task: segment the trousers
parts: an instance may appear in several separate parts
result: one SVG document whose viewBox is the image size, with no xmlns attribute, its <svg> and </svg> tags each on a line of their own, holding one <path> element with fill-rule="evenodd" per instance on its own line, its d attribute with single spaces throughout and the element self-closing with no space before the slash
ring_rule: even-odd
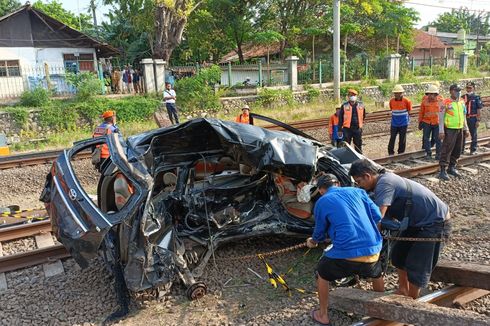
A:
<svg viewBox="0 0 490 326">
<path fill-rule="evenodd" d="M 445 136 L 442 145 L 441 153 L 440 158 L 440 166 L 447 166 L 449 162 L 449 166 L 455 166 L 461 154 L 462 143 L 463 139 L 463 129 L 451 129 L 445 128 Z"/>
<path fill-rule="evenodd" d="M 405 152 L 406 144 L 406 138 L 407 130 L 408 126 L 403 126 L 397 127 L 391 126 L 390 131 L 390 139 L 388 145 L 388 154 L 393 156 L 394 152 L 394 148 L 397 135 L 399 135 L 398 152 L 398 154 L 401 154 Z"/>
<path fill-rule="evenodd" d="M 436 125 L 432 125 L 424 122 L 422 122 L 423 134 L 423 148 L 426 152 L 427 154 L 431 154 L 432 150 L 432 147 L 435 142 L 436 150 L 436 157 L 440 157 L 441 147 L 441 141 L 439 138 L 439 127 L 436 123 Z"/>
<path fill-rule="evenodd" d="M 355 128 L 357 127 L 351 128 L 345 128 L 345 126 L 342 130 L 343 132 L 344 138 L 347 143 L 351 144 L 353 140 L 355 149 L 358 153 L 362 154 L 362 128 Z"/>
<path fill-rule="evenodd" d="M 166 103 L 166 107 L 169 118 L 171 120 L 172 124 L 177 123 L 179 123 L 179 119 L 176 106 L 175 103 Z"/>
<path fill-rule="evenodd" d="M 477 132 L 478 128 L 476 127 L 477 121 L 477 117 L 470 117 L 466 119 L 468 120 L 467 121 L 469 132 L 471 137 L 470 152 L 471 153 L 475 152 L 477 149 Z M 464 151 L 464 145 L 466 141 L 466 138 L 464 134 L 463 137 L 462 154 Z"/>
</svg>

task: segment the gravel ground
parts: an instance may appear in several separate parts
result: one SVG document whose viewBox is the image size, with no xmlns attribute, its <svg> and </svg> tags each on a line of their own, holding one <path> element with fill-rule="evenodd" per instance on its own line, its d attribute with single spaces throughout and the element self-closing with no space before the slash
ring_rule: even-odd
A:
<svg viewBox="0 0 490 326">
<path fill-rule="evenodd" d="M 264 325 L 312 325 L 307 313 L 317 305 L 316 295 L 294 293 L 289 298 L 282 289 L 272 289 L 268 283 L 246 269 L 250 268 L 266 278 L 265 267 L 258 260 L 226 262 L 218 259 L 216 267 L 211 261 L 202 279 L 208 285 L 209 293 L 204 299 L 196 302 L 187 302 L 184 289 L 178 284 L 174 285 L 170 294 L 161 301 L 133 303 L 130 315 L 118 325 L 142 325 L 146 324 L 173 325 L 187 324 L 192 325 Z M 65 274 L 49 278 L 44 278 L 41 266 L 7 274 L 8 290 L 0 294 L 0 325 L 99 325 L 117 306 L 111 277 L 98 258 L 89 269 L 81 270 L 70 258 L 64 262 Z M 454 235 L 487 236 L 490 230 L 490 193 L 487 183 L 490 178 L 490 170 L 478 165 L 478 175 L 473 175 L 463 171 L 464 179 L 441 183 L 432 183 L 423 178 L 417 180 L 425 184 L 450 205 L 453 218 Z M 42 188 L 49 165 L 0 171 L 0 205 L 20 204 L 21 208 L 39 207 L 38 196 Z M 314 291 L 313 272 L 317 260 L 321 254 L 321 250 L 313 250 L 304 258 L 301 250 L 268 259 L 269 263 L 279 272 L 285 273 L 294 263 L 298 263 L 287 277 L 290 285 Z M 238 244 L 224 246 L 217 251 L 217 258 L 233 257 L 256 252 L 264 252 L 296 244 L 297 240 L 275 239 L 244 240 Z M 481 242 L 475 243 L 452 242 L 446 246 L 440 256 L 446 259 L 484 263 L 490 263 L 490 244 Z M 82 183 L 91 191 L 96 183 L 97 175 L 88 161 L 74 163 Z M 384 156 L 388 137 L 366 138 L 365 153 L 370 157 Z M 348 325 L 362 317 L 332 310 L 330 316 L 334 325 Z M 490 316 L 490 295 L 470 303 L 465 309 L 470 309 Z M 5 254 L 25 250 L 34 245 L 33 240 L 2 243 Z M 420 134 L 410 133 L 408 141 L 415 151 L 420 144 Z M 386 277 L 387 291 L 396 287 L 396 276 L 392 274 Z M 443 284 L 430 283 L 429 290 L 443 288 Z M 376 128 L 388 128 L 381 124 L 369 132 L 380 132 Z M 362 282 L 360 286 L 366 288 L 367 284 Z"/>
</svg>

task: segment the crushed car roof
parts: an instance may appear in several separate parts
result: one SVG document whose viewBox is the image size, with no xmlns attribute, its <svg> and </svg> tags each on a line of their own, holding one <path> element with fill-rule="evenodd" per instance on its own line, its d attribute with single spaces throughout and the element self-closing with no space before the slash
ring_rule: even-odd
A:
<svg viewBox="0 0 490 326">
<path fill-rule="evenodd" d="M 286 132 L 269 130 L 256 126 L 214 119 L 199 118 L 185 123 L 166 128 L 162 128 L 127 138 L 128 144 L 136 156 L 144 155 L 147 162 L 154 162 L 157 156 L 162 157 L 167 162 L 174 160 L 190 160 L 193 155 L 197 157 L 203 153 L 220 152 L 246 164 L 256 167 L 258 171 L 276 172 L 303 180 L 310 180 L 316 168 L 317 153 L 320 143 Z"/>
</svg>

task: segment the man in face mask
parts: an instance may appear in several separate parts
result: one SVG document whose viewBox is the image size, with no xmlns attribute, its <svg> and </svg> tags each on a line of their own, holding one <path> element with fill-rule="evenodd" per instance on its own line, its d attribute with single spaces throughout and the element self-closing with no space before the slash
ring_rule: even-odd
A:
<svg viewBox="0 0 490 326">
<path fill-rule="evenodd" d="M 354 146 L 357 151 L 362 154 L 362 128 L 366 113 L 363 103 L 357 100 L 358 92 L 354 89 L 348 89 L 348 102 L 343 103 L 339 114 L 339 128 L 342 128 L 342 130 L 337 137 L 341 138 L 344 136 L 345 141 L 351 144 L 352 140 L 354 142 Z"/>
<path fill-rule="evenodd" d="M 443 180 L 449 180 L 448 174 L 457 177 L 461 176 L 456 169 L 456 165 L 461 153 L 461 149 L 463 144 L 463 133 L 468 134 L 468 130 L 466 118 L 467 111 L 464 102 L 461 98 L 460 92 L 461 90 L 459 86 L 455 84 L 450 86 L 450 98 L 443 101 L 439 113 L 439 139 L 443 140 L 439 164 L 440 164 L 440 171 L 439 178 Z M 447 165 L 448 166 L 447 173 L 446 170 Z"/>
<path fill-rule="evenodd" d="M 483 105 L 480 96 L 475 94 L 475 82 L 468 82 L 466 85 L 466 94 L 462 97 L 465 103 L 467 110 L 466 118 L 469 131 L 471 136 L 470 155 L 474 155 L 477 154 L 477 132 L 481 118 L 481 112 Z M 466 140 L 466 137 L 463 137 L 462 155 L 464 152 L 464 144 Z"/>
</svg>

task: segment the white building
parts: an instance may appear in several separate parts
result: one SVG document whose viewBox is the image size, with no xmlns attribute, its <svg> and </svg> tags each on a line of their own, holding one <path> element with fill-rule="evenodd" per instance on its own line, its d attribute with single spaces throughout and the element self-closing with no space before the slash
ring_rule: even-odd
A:
<svg viewBox="0 0 490 326">
<path fill-rule="evenodd" d="M 30 5 L 26 4 L 15 11 L 0 18 L 0 97 L 15 97 L 20 95 L 24 90 L 32 88 L 40 84 L 46 85 L 48 79 L 53 89 L 59 93 L 70 92 L 70 87 L 66 84 L 64 76 L 67 71 L 75 72 L 82 71 L 97 71 L 97 59 L 106 58 L 118 54 L 118 50 L 89 36 L 71 28 Z"/>
</svg>

